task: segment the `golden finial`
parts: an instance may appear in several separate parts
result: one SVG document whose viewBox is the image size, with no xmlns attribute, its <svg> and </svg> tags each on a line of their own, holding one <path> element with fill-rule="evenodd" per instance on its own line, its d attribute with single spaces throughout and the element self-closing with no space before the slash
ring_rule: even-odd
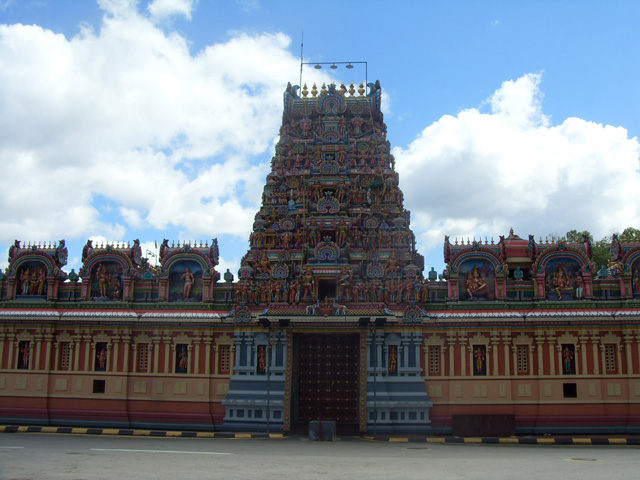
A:
<svg viewBox="0 0 640 480">
<path fill-rule="evenodd" d="M 365 92 L 365 90 L 363 82 L 360 82 L 359 89 L 358 87 L 358 92 L 360 96 L 363 96 Z"/>
<path fill-rule="evenodd" d="M 326 93 L 327 90 L 325 82 L 323 82 L 321 89 L 321 93 Z"/>
<path fill-rule="evenodd" d="M 347 91 L 346 87 L 344 83 L 345 82 L 342 82 L 340 88 L 340 90 L 344 95 Z"/>
<path fill-rule="evenodd" d="M 302 94 L 305 99 L 307 97 L 309 92 L 308 93 L 308 88 L 306 83 L 305 83 L 302 90 Z"/>
<path fill-rule="evenodd" d="M 350 83 L 349 92 L 350 96 L 354 96 L 355 92 L 355 88 L 353 82 Z"/>
<path fill-rule="evenodd" d="M 317 87 L 315 81 L 312 87 L 311 93 L 313 97 L 316 97 L 318 92 Z"/>
</svg>

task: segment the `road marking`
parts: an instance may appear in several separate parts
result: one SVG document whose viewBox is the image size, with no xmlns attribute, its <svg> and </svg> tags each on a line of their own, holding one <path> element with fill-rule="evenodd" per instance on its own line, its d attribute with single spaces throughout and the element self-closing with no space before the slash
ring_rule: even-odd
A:
<svg viewBox="0 0 640 480">
<path fill-rule="evenodd" d="M 25 447 L 19 446 L 0 446 L 0 449 L 22 449 Z"/>
<path fill-rule="evenodd" d="M 166 453 L 189 454 L 214 455 L 233 455 L 233 453 L 223 452 L 214 452 L 192 451 L 182 451 L 162 450 L 140 449 L 120 449 L 98 448 L 92 448 L 91 451 L 109 451 L 116 452 L 155 453 Z"/>
</svg>

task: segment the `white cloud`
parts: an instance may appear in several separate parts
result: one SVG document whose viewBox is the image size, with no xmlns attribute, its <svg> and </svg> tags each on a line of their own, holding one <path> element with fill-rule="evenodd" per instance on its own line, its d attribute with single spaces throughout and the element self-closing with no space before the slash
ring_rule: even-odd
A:
<svg viewBox="0 0 640 480">
<path fill-rule="evenodd" d="M 165 32 L 137 10 L 137 2 L 125 0 L 99 0 L 106 14 L 97 32 L 85 27 L 72 39 L 34 25 L 0 25 L 0 153 L 0 209 L 0 244 L 12 243 L 14 238 L 50 238 L 85 239 L 94 234 L 108 238 L 126 238 L 127 229 L 176 227 L 194 234 L 231 234 L 248 236 L 267 168 L 265 162 L 272 154 L 272 143 L 281 119 L 283 87 L 299 73 L 299 60 L 287 50 L 290 39 L 282 34 L 237 34 L 224 43 L 214 44 L 195 54 L 190 53 L 186 39 L 174 32 Z M 193 2 L 155 2 L 153 8 L 191 8 Z"/>
<path fill-rule="evenodd" d="M 125 207 L 120 207 L 120 214 L 125 220 L 129 226 L 135 229 L 143 228 L 143 223 L 140 212 L 134 209 Z"/>
<path fill-rule="evenodd" d="M 508 232 L 511 226 L 520 237 L 532 234 L 543 237 L 552 232 L 565 232 L 572 229 L 589 230 L 598 238 L 640 223 L 640 203 L 636 193 L 640 188 L 639 160 L 640 148 L 637 138 L 629 138 L 625 128 L 592 123 L 578 118 L 569 118 L 556 126 L 551 126 L 549 117 L 542 112 L 541 74 L 528 74 L 514 81 L 507 81 L 486 101 L 492 112 L 484 114 L 475 109 L 464 110 L 455 117 L 445 116 L 425 129 L 406 149 L 396 148 L 394 152 L 407 206 L 412 212 L 412 226 L 416 232 L 421 253 L 439 252 L 445 234 L 455 237 L 497 237 Z"/>
<path fill-rule="evenodd" d="M 193 0 L 154 0 L 147 7 L 152 17 L 159 19 L 163 19 L 177 14 L 179 15 L 183 15 L 190 21 L 194 4 Z"/>
</svg>

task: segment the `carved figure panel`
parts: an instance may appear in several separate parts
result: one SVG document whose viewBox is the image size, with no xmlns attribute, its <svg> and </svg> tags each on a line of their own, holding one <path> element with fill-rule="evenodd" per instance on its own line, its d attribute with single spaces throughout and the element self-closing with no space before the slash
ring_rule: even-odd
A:
<svg viewBox="0 0 640 480">
<path fill-rule="evenodd" d="M 96 264 L 93 268 L 91 274 L 91 298 L 95 300 L 122 300 L 123 272 L 120 263 L 113 261 L 103 261 Z"/>
<path fill-rule="evenodd" d="M 202 280 L 203 274 L 201 265 L 197 262 L 192 260 L 179 260 L 172 264 L 169 276 L 169 291 L 168 300 L 171 302 L 198 302 L 202 301 L 203 289 L 203 284 Z"/>
<path fill-rule="evenodd" d="M 475 258 L 470 258 L 462 263 L 459 268 L 459 296 L 460 300 L 473 301 L 488 301 L 495 300 L 495 271 L 492 263 L 485 259 Z"/>
</svg>

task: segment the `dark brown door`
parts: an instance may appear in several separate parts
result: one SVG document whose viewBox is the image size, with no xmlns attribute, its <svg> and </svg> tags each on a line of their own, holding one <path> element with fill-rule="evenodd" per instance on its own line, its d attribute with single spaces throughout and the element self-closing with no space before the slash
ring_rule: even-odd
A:
<svg viewBox="0 0 640 480">
<path fill-rule="evenodd" d="M 358 404 L 359 336 L 355 334 L 300 334 L 298 342 L 299 376 L 298 389 L 298 411 L 297 420 L 302 423 L 314 420 L 332 420 L 340 424 L 358 422 Z"/>
</svg>

